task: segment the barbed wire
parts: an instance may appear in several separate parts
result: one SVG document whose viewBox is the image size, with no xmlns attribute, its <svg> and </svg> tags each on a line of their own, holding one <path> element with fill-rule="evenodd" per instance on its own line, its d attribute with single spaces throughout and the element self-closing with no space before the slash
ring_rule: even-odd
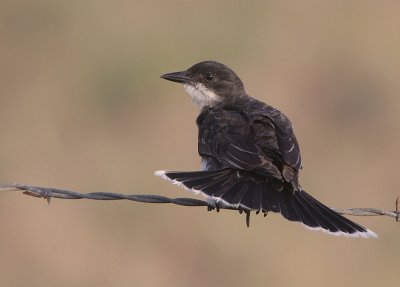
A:
<svg viewBox="0 0 400 287">
<path fill-rule="evenodd" d="M 130 195 L 107 192 L 102 192 L 82 193 L 61 189 L 26 185 L 20 184 L 0 184 L 0 191 L 21 191 L 25 194 L 31 196 L 46 199 L 50 203 L 51 198 L 66 199 L 79 199 L 102 200 L 127 200 L 146 203 L 166 203 L 184 206 L 207 206 L 209 211 L 215 209 L 218 211 L 220 209 L 239 210 L 239 212 L 245 212 L 247 216 L 246 220 L 248 224 L 250 216 L 250 211 L 237 209 L 232 207 L 220 207 L 212 205 L 206 201 L 192 198 L 171 198 L 159 195 L 143 194 L 138 194 Z M 395 218 L 397 222 L 400 221 L 400 201 L 398 196 L 395 203 L 395 211 L 389 211 L 373 208 L 351 208 L 347 209 L 331 208 L 333 210 L 343 215 L 360 216 L 386 216 Z"/>
</svg>

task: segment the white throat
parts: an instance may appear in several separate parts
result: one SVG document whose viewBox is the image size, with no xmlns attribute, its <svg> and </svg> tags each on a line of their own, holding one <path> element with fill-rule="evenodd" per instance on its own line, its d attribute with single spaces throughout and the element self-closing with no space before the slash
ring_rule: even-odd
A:
<svg viewBox="0 0 400 287">
<path fill-rule="evenodd" d="M 206 106 L 213 106 L 218 103 L 222 101 L 223 99 L 212 91 L 204 86 L 203 84 L 199 83 L 195 85 L 184 84 L 183 86 L 185 90 L 190 96 L 194 104 L 200 108 L 202 108 Z"/>
</svg>

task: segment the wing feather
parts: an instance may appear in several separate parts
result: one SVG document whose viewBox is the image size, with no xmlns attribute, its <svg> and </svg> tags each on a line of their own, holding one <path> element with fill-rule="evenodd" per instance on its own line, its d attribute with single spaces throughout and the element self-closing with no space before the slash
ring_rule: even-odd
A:
<svg viewBox="0 0 400 287">
<path fill-rule="evenodd" d="M 239 110 L 240 106 L 232 107 L 209 108 L 203 111 L 199 116 L 197 122 L 199 129 L 199 154 L 204 158 L 211 158 L 218 161 L 224 167 L 255 172 L 264 175 L 271 175 L 277 178 L 282 178 L 281 172 L 285 164 L 297 170 L 301 167 L 301 160 L 299 147 L 290 122 L 287 117 L 277 110 L 258 101 L 257 104 L 249 107 L 245 110 Z"/>
</svg>

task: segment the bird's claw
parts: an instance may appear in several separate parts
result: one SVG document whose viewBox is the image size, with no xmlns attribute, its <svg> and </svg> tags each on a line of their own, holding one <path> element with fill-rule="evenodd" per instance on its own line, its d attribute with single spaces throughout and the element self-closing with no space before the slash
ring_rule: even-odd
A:
<svg viewBox="0 0 400 287">
<path fill-rule="evenodd" d="M 209 204 L 207 207 L 207 210 L 210 211 L 214 210 L 214 209 L 218 212 L 220 211 L 220 207 L 216 201 L 213 205 Z"/>
</svg>

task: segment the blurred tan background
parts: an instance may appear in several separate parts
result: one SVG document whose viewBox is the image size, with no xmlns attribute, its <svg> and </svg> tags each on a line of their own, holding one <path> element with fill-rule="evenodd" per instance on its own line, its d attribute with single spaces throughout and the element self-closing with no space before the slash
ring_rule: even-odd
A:
<svg viewBox="0 0 400 287">
<path fill-rule="evenodd" d="M 0 182 L 14 182 L 62 188 L 83 192 L 101 191 L 160 194 L 172 197 L 194 196 L 153 176 L 156 169 L 194 170 L 199 168 L 195 120 L 198 112 L 180 86 L 160 79 L 160 74 L 185 69 L 198 61 L 211 59 L 225 63 L 240 75 L 249 93 L 285 112 L 292 120 L 301 146 L 304 165 L 301 177 L 303 188 L 332 207 L 374 207 L 392 210 L 399 191 L 400 127 L 400 2 L 395 1 L 94 1 L 0 1 Z M 55 200 L 48 206 L 45 201 L 24 196 L 18 192 L 4 193 L 0 193 L 0 286 L 337 286 L 386 286 L 399 284 L 400 225 L 390 218 L 376 217 L 352 218 L 378 233 L 380 239 L 370 240 L 339 238 L 307 230 L 300 225 L 288 222 L 278 215 L 253 216 L 250 229 L 245 227 L 245 216 L 229 211 L 207 213 L 206 209 L 124 202 L 69 201 Z"/>
</svg>

